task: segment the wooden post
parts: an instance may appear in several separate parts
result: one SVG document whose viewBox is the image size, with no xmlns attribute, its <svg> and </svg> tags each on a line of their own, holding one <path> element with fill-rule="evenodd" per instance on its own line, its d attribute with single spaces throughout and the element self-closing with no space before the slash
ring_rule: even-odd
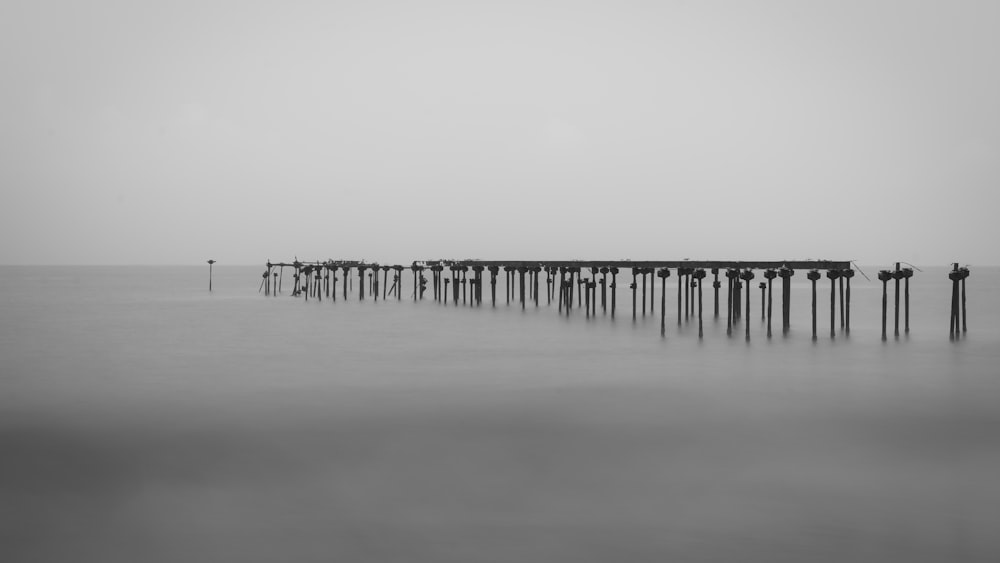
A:
<svg viewBox="0 0 1000 563">
<path fill-rule="evenodd" d="M 577 281 L 581 278 L 581 271 L 579 267 L 573 267 L 573 273 L 575 276 Z M 582 293 L 577 292 L 576 296 L 577 300 L 577 307 L 581 307 L 583 305 L 582 300 Z M 571 288 L 571 292 L 573 291 L 577 291 L 575 282 L 573 288 Z"/>
<path fill-rule="evenodd" d="M 560 267 L 559 270 L 560 277 L 559 282 L 558 307 L 558 311 L 561 315 L 562 311 L 565 291 L 565 267 Z"/>
<path fill-rule="evenodd" d="M 731 269 L 727 269 L 726 273 L 727 283 L 727 336 L 731 336 L 732 332 L 733 311 L 733 287 L 734 271 Z"/>
<path fill-rule="evenodd" d="M 691 298 L 690 300 L 691 286 L 690 281 L 693 270 L 690 268 L 684 268 L 684 318 L 686 323 L 690 317 L 690 308 Z"/>
<path fill-rule="evenodd" d="M 359 302 L 364 300 L 365 276 L 365 266 L 358 266 L 359 284 Z"/>
<path fill-rule="evenodd" d="M 846 280 L 846 300 L 845 333 L 850 334 L 850 322 L 851 300 L 851 279 L 854 275 L 854 270 L 849 268 L 842 270 L 841 274 Z"/>
<path fill-rule="evenodd" d="M 746 289 L 746 315 L 747 319 L 745 323 L 745 335 L 746 341 L 750 340 L 750 318 L 751 313 L 750 306 L 750 299 L 751 281 L 754 277 L 754 274 L 752 270 L 747 269 L 740 277 L 745 281 Z"/>
<path fill-rule="evenodd" d="M 764 275 L 767 281 L 767 337 L 772 338 L 772 312 L 773 302 L 772 285 L 773 281 L 778 275 L 776 270 L 772 269 L 769 269 L 765 271 Z"/>
<path fill-rule="evenodd" d="M 646 289 L 647 269 L 643 267 L 640 271 L 642 280 L 642 313 L 644 317 L 646 314 Z"/>
<path fill-rule="evenodd" d="M 895 262 L 895 269 L 893 272 L 893 278 L 895 282 L 895 293 L 894 298 L 895 302 L 894 311 L 894 334 L 898 339 L 899 333 L 900 303 L 900 281 L 902 278 L 902 274 L 900 268 L 900 262 Z"/>
<path fill-rule="evenodd" d="M 613 320 L 615 316 L 616 304 L 616 286 L 617 288 L 616 279 L 617 273 L 619 273 L 619 269 L 616 267 L 612 267 L 608 269 L 612 273 L 611 294 L 611 316 Z"/>
<path fill-rule="evenodd" d="M 706 276 L 706 271 L 703 269 L 698 269 L 693 272 L 693 276 L 696 280 L 698 292 L 698 309 L 699 331 L 699 338 L 703 338 L 703 293 L 702 291 L 703 281 Z"/>
<path fill-rule="evenodd" d="M 883 283 L 882 306 L 882 339 L 884 342 L 887 338 L 886 334 L 887 330 L 887 283 L 892 277 L 892 272 L 887 270 L 883 270 L 878 273 L 878 279 Z"/>
<path fill-rule="evenodd" d="M 766 296 L 767 282 L 759 282 L 758 286 L 761 291 L 761 318 L 763 324 L 766 318 Z"/>
<path fill-rule="evenodd" d="M 967 332 L 967 318 L 965 280 L 969 277 L 970 273 L 969 269 L 966 266 L 959 269 L 961 276 L 960 282 L 961 284 L 961 302 L 962 324 L 962 331 L 963 333 Z"/>
<path fill-rule="evenodd" d="M 667 268 L 662 268 L 657 272 L 657 276 L 661 279 L 661 336 L 665 336 L 665 298 L 667 285 L 666 280 L 670 274 L 670 270 Z"/>
<path fill-rule="evenodd" d="M 829 270 L 825 273 L 831 282 L 830 301 L 830 337 L 834 339 L 836 334 L 835 328 L 836 314 L 835 316 L 836 298 L 836 289 L 837 281 L 840 277 L 840 273 L 839 270 Z"/>
<path fill-rule="evenodd" d="M 721 286 L 721 283 L 718 278 L 719 270 L 718 268 L 711 268 L 711 272 L 713 275 L 714 305 L 714 318 L 717 319 L 719 318 L 719 290 Z"/>
<path fill-rule="evenodd" d="M 519 281 L 520 301 L 522 306 L 522 310 L 526 309 L 525 308 L 525 277 L 526 269 L 527 268 L 523 267 L 518 268 L 519 277 Z"/>
<path fill-rule="evenodd" d="M 212 290 L 213 276 L 213 265 L 217 262 L 213 259 L 211 259 L 206 262 L 209 264 L 210 268 L 209 291 L 211 292 Z"/>
<path fill-rule="evenodd" d="M 959 290 L 961 275 L 958 263 L 953 263 L 953 270 L 948 275 L 949 279 L 952 280 L 952 290 L 950 320 L 949 333 L 951 339 L 956 338 L 959 334 L 959 321 L 960 317 L 959 306 Z"/>
<path fill-rule="evenodd" d="M 807 278 L 811 281 L 812 291 L 812 337 L 815 341 L 817 337 L 817 303 L 816 282 L 820 277 L 818 270 L 812 270 L 807 274 Z"/>
<path fill-rule="evenodd" d="M 795 273 L 792 268 L 783 267 L 777 272 L 782 279 L 782 293 L 783 335 L 787 335 L 790 330 L 790 279 Z"/>
<path fill-rule="evenodd" d="M 541 267 L 534 267 L 533 270 L 534 294 L 535 306 L 537 309 L 539 306 L 539 274 L 541 271 Z"/>
<path fill-rule="evenodd" d="M 682 313 L 681 309 L 682 305 L 682 289 L 684 284 L 685 268 L 678 267 L 677 270 L 678 283 L 677 290 L 677 323 L 679 327 L 682 323 Z"/>
<path fill-rule="evenodd" d="M 633 280 L 630 286 L 632 290 L 632 316 L 634 322 L 636 319 L 636 303 L 637 295 L 636 297 L 637 285 L 637 268 L 631 268 Z"/>
<path fill-rule="evenodd" d="M 602 313 L 607 314 L 607 301 L 606 299 L 607 295 L 607 275 L 610 269 L 606 267 L 601 267 L 600 271 L 602 275 L 601 286 L 601 299 Z"/>
<path fill-rule="evenodd" d="M 904 268 L 900 271 L 904 281 L 904 331 L 907 335 L 909 333 L 910 315 L 909 280 L 913 275 L 913 268 Z"/>
<path fill-rule="evenodd" d="M 840 326 L 842 330 L 845 328 L 845 315 L 844 292 L 844 279 L 842 275 L 841 275 L 838 281 L 840 302 Z"/>
<path fill-rule="evenodd" d="M 739 276 L 739 272 L 737 270 L 737 277 L 734 278 L 734 300 L 735 304 L 734 313 L 734 322 L 741 319 L 742 315 L 742 294 L 743 284 Z"/>
</svg>

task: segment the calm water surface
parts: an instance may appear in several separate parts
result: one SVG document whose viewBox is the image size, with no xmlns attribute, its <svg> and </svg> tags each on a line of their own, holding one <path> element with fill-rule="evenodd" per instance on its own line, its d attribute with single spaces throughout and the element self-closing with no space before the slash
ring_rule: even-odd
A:
<svg viewBox="0 0 1000 563">
<path fill-rule="evenodd" d="M 1000 558 L 1000 270 L 974 267 L 969 282 L 969 334 L 957 343 L 948 339 L 949 284 L 944 269 L 929 269 L 913 278 L 911 334 L 883 343 L 879 337 L 881 285 L 854 278 L 852 334 L 829 339 L 829 281 L 820 282 L 820 340 L 810 341 L 808 283 L 800 272 L 793 290 L 793 333 L 767 340 L 759 316 L 759 290 L 751 292 L 751 341 L 726 337 L 725 319 L 713 321 L 711 294 L 705 294 L 705 339 L 697 339 L 697 320 L 676 323 L 676 277 L 668 280 L 666 338 L 660 338 L 658 315 L 631 320 L 628 277 L 620 277 L 619 318 L 560 317 L 552 307 L 464 308 L 410 300 L 408 277 L 402 302 L 304 300 L 258 295 L 260 268 L 216 266 L 214 293 L 207 293 L 207 268 L 1 267 L 0 280 L 0 557 L 3 561 L 397 561 L 401 562 L 542 561 L 984 561 Z"/>
</svg>

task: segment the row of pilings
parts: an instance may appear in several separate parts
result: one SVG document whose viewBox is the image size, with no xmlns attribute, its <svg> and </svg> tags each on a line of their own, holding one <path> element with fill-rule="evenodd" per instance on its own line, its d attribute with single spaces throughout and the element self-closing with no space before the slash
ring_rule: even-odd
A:
<svg viewBox="0 0 1000 563">
<path fill-rule="evenodd" d="M 403 299 L 403 270 L 412 270 L 412 301 L 428 299 L 447 305 L 483 306 L 485 276 L 489 274 L 489 304 L 497 307 L 497 279 L 502 269 L 505 277 L 505 305 L 541 307 L 543 297 L 546 307 L 555 303 L 559 314 L 569 315 L 581 308 L 587 318 L 601 313 L 616 318 L 618 277 L 624 268 L 631 272 L 632 320 L 655 314 L 655 276 L 661 280 L 660 308 L 661 335 L 666 335 L 667 279 L 676 275 L 676 321 L 679 326 L 697 316 L 699 338 L 704 336 L 704 284 L 710 274 L 714 320 L 726 315 L 727 335 L 732 336 L 738 323 L 751 317 L 752 282 L 760 270 L 763 281 L 759 282 L 761 322 L 766 324 L 766 336 L 771 339 L 774 308 L 774 281 L 780 278 L 781 332 L 787 336 L 791 327 L 791 279 L 798 270 L 805 270 L 811 285 L 811 338 L 818 338 L 819 300 L 818 286 L 824 276 L 829 280 L 829 336 L 835 339 L 838 332 L 851 333 L 851 280 L 856 273 L 849 262 L 829 261 L 765 262 L 550 262 L 423 261 L 406 266 L 337 260 L 307 263 L 296 260 L 290 263 L 268 263 L 259 288 L 267 296 L 282 294 L 286 267 L 289 271 L 292 296 L 308 299 L 337 301 L 338 291 L 344 301 L 356 292 L 358 300 Z M 882 311 L 882 340 L 887 339 L 887 282 L 895 280 L 894 334 L 900 336 L 900 295 L 903 299 L 903 332 L 908 334 L 910 313 L 909 282 L 914 270 L 895 264 L 895 270 L 882 270 L 877 275 L 883 286 Z M 970 271 L 955 264 L 949 276 L 953 283 L 950 335 L 955 339 L 966 331 L 965 281 Z M 744 322 L 744 336 L 750 341 L 750 322 Z"/>
</svg>

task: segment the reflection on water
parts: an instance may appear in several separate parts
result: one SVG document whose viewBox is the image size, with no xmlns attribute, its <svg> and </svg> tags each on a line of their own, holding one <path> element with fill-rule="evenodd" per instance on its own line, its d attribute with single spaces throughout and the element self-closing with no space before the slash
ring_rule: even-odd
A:
<svg viewBox="0 0 1000 563">
<path fill-rule="evenodd" d="M 216 296 L 203 294 L 201 269 L 92 270 L 55 268 L 42 273 L 0 268 L 7 294 L 0 303 L 0 452 L 0 540 L 6 560 L 67 561 L 665 561 L 994 561 L 1000 553 L 1000 489 L 994 482 L 1000 463 L 996 335 L 988 319 L 1000 319 L 995 296 L 971 294 L 970 338 L 955 344 L 947 340 L 947 288 L 914 284 L 914 330 L 908 338 L 883 344 L 878 338 L 879 287 L 858 282 L 856 327 L 849 339 L 809 341 L 807 286 L 798 286 L 792 338 L 767 341 L 755 324 L 752 342 L 725 338 L 725 325 L 707 322 L 704 342 L 695 328 L 668 323 L 667 339 L 659 339 L 659 320 L 559 318 L 553 310 L 456 310 L 427 303 L 318 303 L 257 297 L 249 271 L 216 267 Z M 979 274 L 980 289 L 999 279 Z"/>
</svg>

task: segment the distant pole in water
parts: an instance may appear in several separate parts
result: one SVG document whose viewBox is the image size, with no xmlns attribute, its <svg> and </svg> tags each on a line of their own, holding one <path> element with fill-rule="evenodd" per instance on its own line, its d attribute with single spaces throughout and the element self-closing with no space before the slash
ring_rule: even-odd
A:
<svg viewBox="0 0 1000 563">
<path fill-rule="evenodd" d="M 213 266 L 216 262 L 214 259 L 210 259 L 206 262 L 209 264 L 210 268 L 209 290 L 211 293 L 212 289 L 212 277 L 213 279 L 212 270 Z"/>
<path fill-rule="evenodd" d="M 811 282 L 812 288 L 812 339 L 816 341 L 817 335 L 817 304 L 816 281 L 821 277 L 819 272 L 816 270 L 812 270 L 808 272 L 807 277 Z"/>
<path fill-rule="evenodd" d="M 882 306 L 882 339 L 884 342 L 887 338 L 887 283 L 892 277 L 892 272 L 885 270 L 881 270 L 878 274 L 878 279 L 883 283 Z"/>
</svg>

